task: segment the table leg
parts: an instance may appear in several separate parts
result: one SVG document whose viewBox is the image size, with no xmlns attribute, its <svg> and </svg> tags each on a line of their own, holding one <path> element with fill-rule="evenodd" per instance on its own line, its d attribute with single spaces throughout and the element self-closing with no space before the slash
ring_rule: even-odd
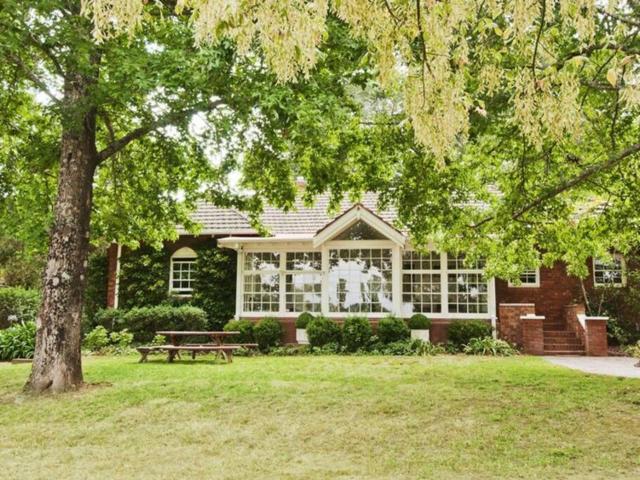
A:
<svg viewBox="0 0 640 480">
<path fill-rule="evenodd" d="M 171 363 L 173 362 L 176 355 L 176 351 L 172 350 L 169 350 L 168 355 L 168 362 Z"/>
</svg>

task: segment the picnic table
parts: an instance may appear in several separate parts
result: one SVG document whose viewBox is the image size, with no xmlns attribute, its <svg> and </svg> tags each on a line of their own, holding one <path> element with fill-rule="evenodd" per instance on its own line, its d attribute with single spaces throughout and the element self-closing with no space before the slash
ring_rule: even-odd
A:
<svg viewBox="0 0 640 480">
<path fill-rule="evenodd" d="M 140 363 L 146 362 L 148 354 L 155 351 L 166 351 L 168 354 L 168 362 L 172 363 L 177 355 L 179 357 L 180 351 L 190 351 L 194 360 L 197 353 L 206 353 L 215 352 L 217 356 L 221 354 L 228 363 L 232 363 L 233 353 L 234 351 L 241 348 L 255 348 L 258 344 L 225 344 L 225 339 L 235 336 L 240 335 L 240 332 L 234 331 L 157 331 L 156 334 L 169 337 L 171 344 L 152 346 L 143 346 L 136 348 L 141 355 Z M 181 344 L 179 339 L 187 337 L 199 337 L 208 337 L 212 343 L 196 344 L 191 343 L 187 344 Z"/>
</svg>

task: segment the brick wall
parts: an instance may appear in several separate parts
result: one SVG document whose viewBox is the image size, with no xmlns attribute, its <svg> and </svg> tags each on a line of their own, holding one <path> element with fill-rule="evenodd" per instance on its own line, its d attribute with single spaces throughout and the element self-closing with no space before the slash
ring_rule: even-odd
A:
<svg viewBox="0 0 640 480">
<path fill-rule="evenodd" d="M 518 346 L 523 346 L 523 334 L 522 329 L 521 316 L 536 314 L 536 305 L 532 303 L 498 303 L 498 318 L 497 323 L 498 337 Z"/>
<path fill-rule="evenodd" d="M 116 244 L 111 244 L 107 250 L 107 307 L 112 309 L 115 305 L 116 275 L 117 265 L 117 251 L 118 249 Z"/>
<path fill-rule="evenodd" d="M 544 333 L 543 326 L 545 318 L 544 316 L 528 314 L 520 317 L 520 321 L 522 326 L 522 346 L 524 354 L 535 355 L 544 355 Z"/>
<path fill-rule="evenodd" d="M 540 267 L 540 287 L 535 288 L 523 287 L 509 287 L 507 282 L 496 278 L 496 301 L 498 305 L 502 303 L 534 303 L 536 307 L 536 313 L 545 316 L 548 321 L 554 321 L 562 319 L 564 307 L 574 303 L 582 298 L 580 283 L 578 278 L 568 275 L 565 265 L 558 261 L 552 268 Z"/>
</svg>

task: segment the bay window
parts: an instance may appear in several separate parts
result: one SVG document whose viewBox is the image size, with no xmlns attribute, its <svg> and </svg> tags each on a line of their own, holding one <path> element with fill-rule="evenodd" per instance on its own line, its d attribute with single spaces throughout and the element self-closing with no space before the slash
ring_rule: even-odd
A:
<svg viewBox="0 0 640 480">
<path fill-rule="evenodd" d="M 487 314 L 489 310 L 488 289 L 488 283 L 484 276 L 482 269 L 484 265 L 482 261 L 469 265 L 463 255 L 448 255 L 447 262 L 448 274 L 447 272 L 448 309 L 449 313 L 470 314 Z"/>
<path fill-rule="evenodd" d="M 279 312 L 280 296 L 280 252 L 251 252 L 245 254 L 243 283 L 244 287 L 243 296 L 243 309 L 247 312 Z"/>
<path fill-rule="evenodd" d="M 286 271 L 285 275 L 286 295 L 286 311 L 299 313 L 304 311 L 315 312 L 321 312 L 321 288 L 322 284 L 321 261 L 321 252 L 288 252 L 286 255 Z"/>
<path fill-rule="evenodd" d="M 441 254 L 436 252 L 430 252 L 425 254 L 413 251 L 404 251 L 402 262 L 402 313 L 407 316 L 413 313 L 442 313 L 441 262 Z"/>
</svg>

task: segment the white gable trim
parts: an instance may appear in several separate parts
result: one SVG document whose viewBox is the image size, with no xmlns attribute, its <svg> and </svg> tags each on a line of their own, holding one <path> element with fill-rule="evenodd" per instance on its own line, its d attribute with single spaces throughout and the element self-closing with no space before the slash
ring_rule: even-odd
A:
<svg viewBox="0 0 640 480">
<path fill-rule="evenodd" d="M 335 237 L 355 223 L 360 220 L 365 222 L 378 231 L 398 246 L 404 247 L 406 239 L 404 235 L 364 207 L 358 204 L 326 226 L 317 233 L 313 239 L 313 247 L 316 248 Z"/>
</svg>

